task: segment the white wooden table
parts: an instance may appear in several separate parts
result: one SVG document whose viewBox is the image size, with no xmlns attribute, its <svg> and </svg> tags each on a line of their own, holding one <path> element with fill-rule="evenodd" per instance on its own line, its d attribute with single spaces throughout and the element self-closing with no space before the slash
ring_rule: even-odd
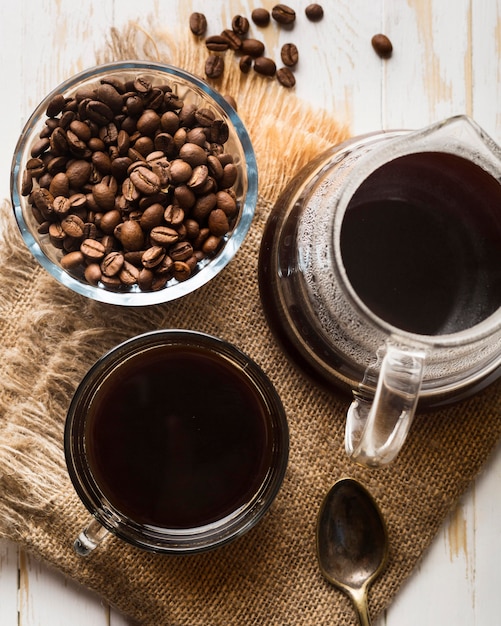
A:
<svg viewBox="0 0 501 626">
<path fill-rule="evenodd" d="M 501 0 L 323 0 L 325 18 L 313 30 L 302 13 L 309 0 L 289 0 L 300 17 L 294 31 L 283 34 L 268 53 L 278 59 L 281 44 L 293 40 L 301 50 L 296 92 L 301 98 L 334 111 L 338 118 L 349 120 L 353 134 L 387 128 L 418 128 L 456 113 L 468 112 L 494 138 L 501 143 Z M 235 13 L 250 17 L 251 9 L 261 5 L 271 9 L 275 1 L 165 0 L 1 0 L 0 40 L 2 147 L 0 154 L 0 197 L 9 197 L 10 162 L 17 137 L 28 116 L 44 95 L 68 76 L 91 65 L 110 28 L 152 13 L 167 28 L 177 22 L 187 30 L 190 12 L 203 11 L 208 17 L 212 35 L 229 26 Z M 432 547 L 378 626 L 489 626 L 501 623 L 501 594 L 499 590 L 499 563 L 501 559 L 501 449 L 447 520 Z M 0 541 L 0 625 L 5 626 L 102 626 L 124 626 L 129 622 L 95 596 L 32 558 L 11 542 Z M 373 52 L 369 41 L 376 32 L 385 32 L 393 41 L 394 57 L 383 63 Z"/>
</svg>

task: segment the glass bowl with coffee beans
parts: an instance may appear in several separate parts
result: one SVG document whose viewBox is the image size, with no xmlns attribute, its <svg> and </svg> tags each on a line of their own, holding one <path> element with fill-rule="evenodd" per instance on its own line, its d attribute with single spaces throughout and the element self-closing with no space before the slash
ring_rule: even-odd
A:
<svg viewBox="0 0 501 626">
<path fill-rule="evenodd" d="M 219 273 L 235 255 L 250 227 L 257 199 L 257 166 L 249 136 L 233 107 L 204 81 L 180 69 L 157 63 L 135 61 L 101 65 L 83 72 L 64 82 L 43 100 L 26 123 L 13 158 L 11 188 L 14 213 L 23 238 L 37 261 L 61 283 L 85 296 L 107 303 L 136 306 L 167 302 L 194 291 Z"/>
</svg>

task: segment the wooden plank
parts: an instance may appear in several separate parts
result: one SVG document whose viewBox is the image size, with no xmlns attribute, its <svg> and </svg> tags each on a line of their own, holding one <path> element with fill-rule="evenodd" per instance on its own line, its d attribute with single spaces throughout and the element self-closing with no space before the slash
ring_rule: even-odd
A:
<svg viewBox="0 0 501 626">
<path fill-rule="evenodd" d="M 7 626 L 17 624 L 18 614 L 18 548 L 14 543 L 6 540 L 0 540 L 0 624 Z"/>
<path fill-rule="evenodd" d="M 37 626 L 47 624 L 54 626 L 66 626 L 70 623 L 74 626 L 109 626 L 109 608 L 91 592 L 72 581 L 59 572 L 46 566 L 23 550 L 20 550 L 19 568 L 20 572 L 19 610 L 20 614 L 19 626 Z"/>
<path fill-rule="evenodd" d="M 470 97 L 471 80 L 470 57 L 471 52 L 469 0 L 458 0 L 452 3 L 441 0 L 434 2 L 430 0 L 410 0 L 404 3 L 399 0 L 387 0 L 385 7 L 385 29 L 394 46 L 393 57 L 386 63 L 385 86 L 385 127 L 418 129 L 454 114 L 468 112 Z"/>
</svg>

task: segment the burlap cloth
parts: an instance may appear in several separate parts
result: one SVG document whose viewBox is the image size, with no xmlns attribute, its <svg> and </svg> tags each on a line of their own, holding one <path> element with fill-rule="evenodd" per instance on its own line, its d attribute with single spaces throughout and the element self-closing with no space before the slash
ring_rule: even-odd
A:
<svg viewBox="0 0 501 626">
<path fill-rule="evenodd" d="M 238 98 L 239 111 L 254 142 L 260 173 L 260 196 L 253 225 L 243 247 L 227 268 L 207 286 L 177 302 L 147 308 L 127 309 L 91 302 L 59 285 L 31 259 L 17 232 L 7 201 L 1 211 L 2 240 L 0 266 L 2 290 L 0 324 L 2 341 L 0 405 L 0 532 L 97 593 L 141 624 L 198 626 L 323 624 L 350 625 L 357 623 L 349 600 L 320 576 L 315 553 L 315 525 L 320 502 L 332 483 L 344 475 L 359 478 L 375 496 L 387 520 L 391 545 L 389 566 L 370 592 L 371 615 L 380 615 L 417 564 L 451 508 L 483 466 L 501 435 L 501 388 L 499 384 L 455 407 L 416 416 L 409 440 L 397 461 L 385 470 L 365 470 L 347 461 L 343 441 L 347 399 L 328 394 L 310 382 L 280 351 L 265 322 L 258 293 L 257 262 L 261 233 L 273 202 L 296 170 L 320 151 L 346 137 L 349 131 L 325 112 L 316 111 L 297 101 L 294 94 L 261 77 L 242 77 L 230 67 L 217 88 Z M 273 381 L 284 403 L 290 426 L 290 460 L 283 487 L 267 515 L 255 529 L 231 544 L 212 552 L 182 557 L 148 554 L 110 537 L 89 558 L 79 558 L 73 553 L 72 542 L 89 517 L 75 494 L 65 470 L 62 440 L 65 415 L 72 393 L 89 366 L 107 349 L 138 333 L 167 326 L 201 330 L 229 340 L 255 359 Z M 175 47 L 166 33 L 129 25 L 122 33 L 113 31 L 97 62 L 136 57 L 163 60 L 203 76 L 204 52 L 184 32 L 184 45 Z"/>
</svg>

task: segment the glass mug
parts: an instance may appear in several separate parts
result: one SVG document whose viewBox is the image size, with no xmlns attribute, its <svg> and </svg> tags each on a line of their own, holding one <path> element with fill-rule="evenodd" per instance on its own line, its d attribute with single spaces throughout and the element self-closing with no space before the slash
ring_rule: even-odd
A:
<svg viewBox="0 0 501 626">
<path fill-rule="evenodd" d="M 460 400 L 486 386 L 501 375 L 501 148 L 468 116 L 456 116 L 416 132 L 400 130 L 359 136 L 328 150 L 306 166 L 282 193 L 267 222 L 260 251 L 259 274 L 261 297 L 270 326 L 289 356 L 315 379 L 351 393 L 354 398 L 347 412 L 345 445 L 349 457 L 365 466 L 378 467 L 393 461 L 405 441 L 417 406 L 432 407 Z"/>
<path fill-rule="evenodd" d="M 76 491 L 92 516 L 91 521 L 75 540 L 77 554 L 87 555 L 110 533 L 142 549 L 165 553 L 193 553 L 218 547 L 245 533 L 261 519 L 278 493 L 287 467 L 289 444 L 288 425 L 282 404 L 273 386 L 259 366 L 231 344 L 206 334 L 182 330 L 161 330 L 143 334 L 124 342 L 107 353 L 92 366 L 76 390 L 67 414 L 64 443 L 67 468 Z"/>
</svg>

